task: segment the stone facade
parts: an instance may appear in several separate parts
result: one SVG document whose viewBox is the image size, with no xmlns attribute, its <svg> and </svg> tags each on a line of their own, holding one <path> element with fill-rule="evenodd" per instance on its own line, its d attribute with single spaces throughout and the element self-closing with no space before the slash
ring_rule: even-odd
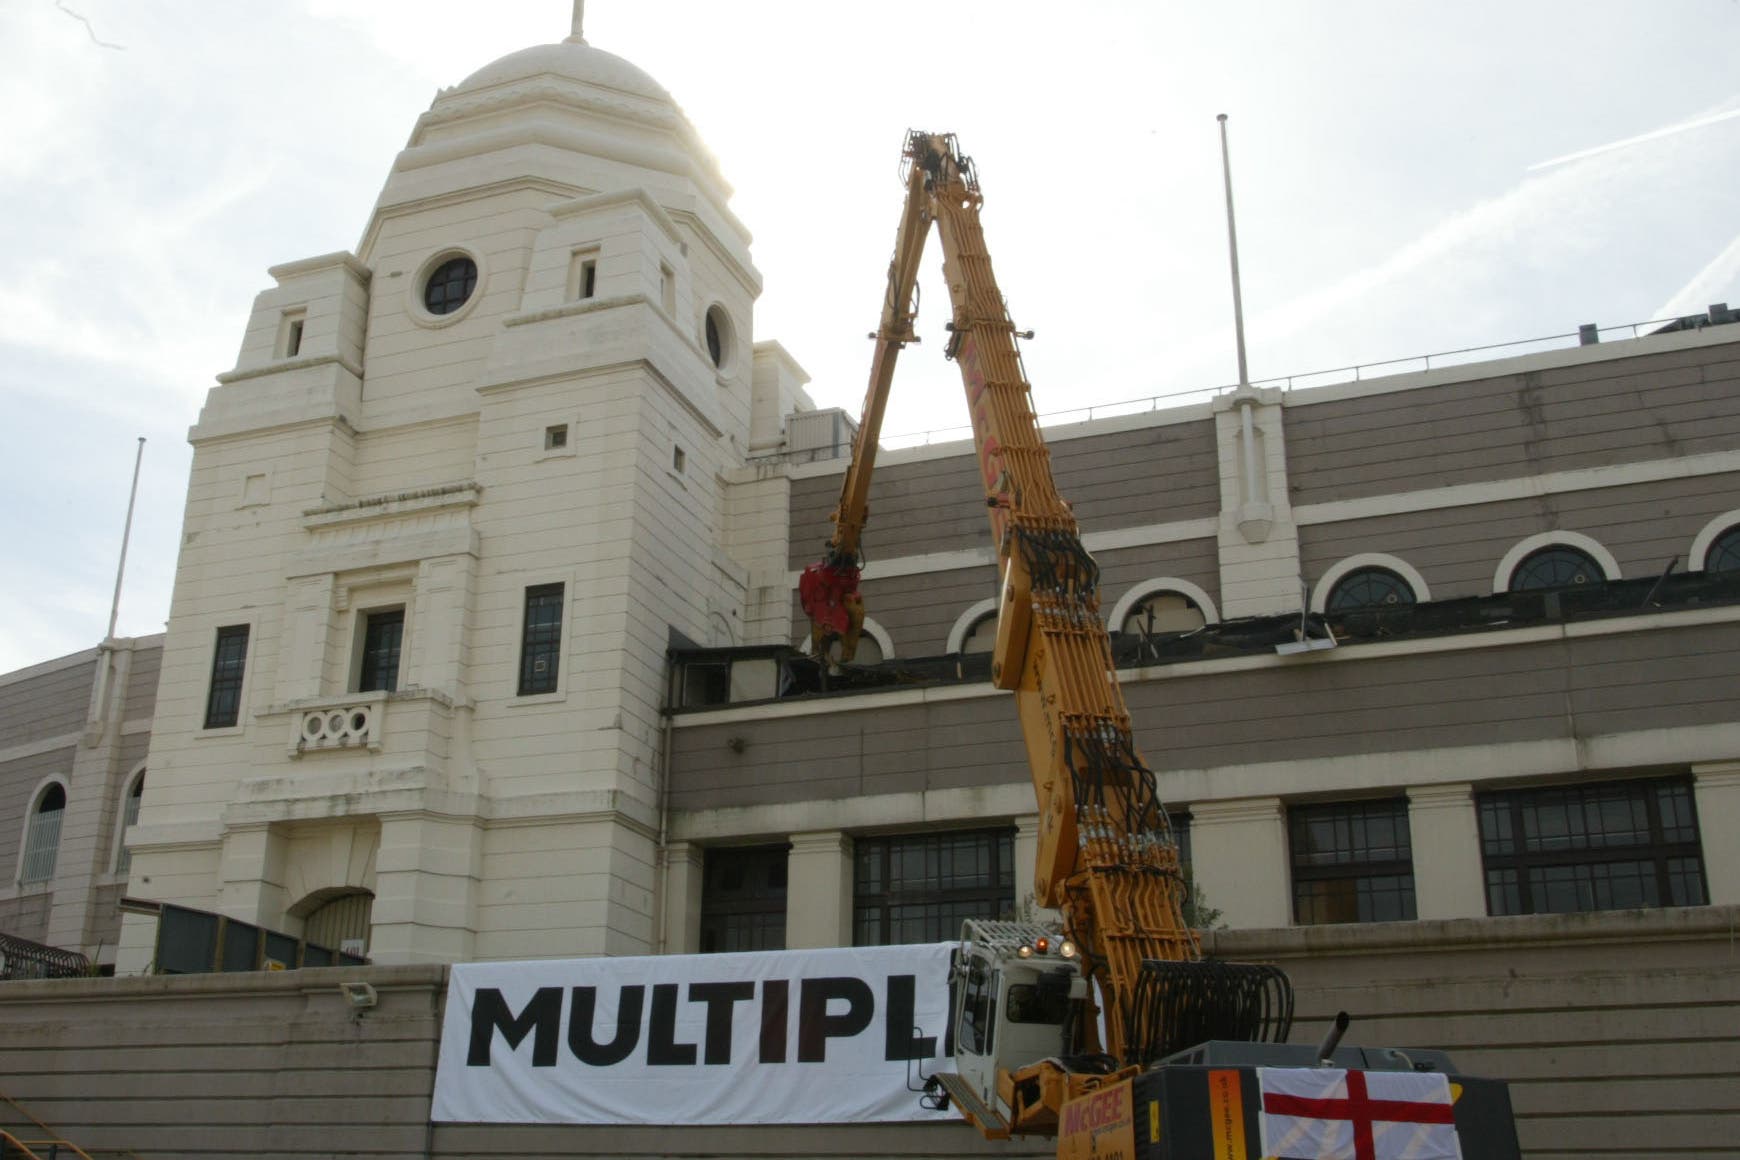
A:
<svg viewBox="0 0 1740 1160">
<path fill-rule="evenodd" d="M 808 407 L 802 370 L 775 343 L 754 341 L 753 306 L 761 284 L 722 176 L 667 93 L 634 66 L 574 39 L 513 54 L 438 95 L 393 166 L 357 251 L 285 264 L 257 300 L 234 369 L 221 375 L 190 435 L 195 449 L 151 761 L 161 771 L 133 836 L 135 888 L 148 897 L 217 910 L 293 934 L 325 901 L 352 894 L 372 899 L 368 952 L 388 963 L 651 950 L 658 888 L 665 650 L 676 640 L 716 646 L 762 641 L 787 629 L 781 589 L 783 477 L 728 486 L 753 448 L 779 450 L 784 414 Z M 149 963 L 152 921 L 128 919 L 121 969 Z M 240 687 L 214 698 L 224 665 Z"/>
</svg>

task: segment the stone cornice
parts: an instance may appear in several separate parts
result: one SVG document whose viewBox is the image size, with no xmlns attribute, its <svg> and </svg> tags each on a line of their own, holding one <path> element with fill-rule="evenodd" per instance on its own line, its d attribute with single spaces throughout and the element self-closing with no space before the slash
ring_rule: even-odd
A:
<svg viewBox="0 0 1740 1160">
<path fill-rule="evenodd" d="M 1233 961 L 1302 958 L 1330 954 L 1397 953 L 1436 955 L 1448 950 L 1463 951 L 1575 944 L 1661 942 L 1698 939 L 1729 939 L 1740 922 L 1740 906 L 1712 906 L 1540 915 L 1346 924 L 1204 932 L 1203 952 Z"/>
<path fill-rule="evenodd" d="M 287 279 L 298 278 L 336 268 L 341 268 L 366 285 L 372 279 L 372 271 L 353 254 L 346 250 L 274 265 L 268 269 L 268 274 L 282 285 Z"/>
<path fill-rule="evenodd" d="M 225 385 L 270 375 L 336 364 L 354 377 L 361 379 L 363 374 L 362 368 L 343 356 L 334 354 L 325 354 L 298 358 L 274 360 L 257 367 L 235 369 L 217 374 L 216 381 L 220 384 Z"/>
<path fill-rule="evenodd" d="M 481 486 L 470 480 L 440 486 L 379 495 L 307 509 L 303 513 L 303 527 L 310 531 L 376 520 L 428 514 L 438 511 L 476 506 L 481 497 Z"/>
<path fill-rule="evenodd" d="M 616 206 L 640 205 L 671 242 L 681 248 L 685 245 L 676 223 L 645 187 L 636 186 L 618 190 L 571 198 L 546 208 L 553 218 L 562 219 Z"/>
</svg>

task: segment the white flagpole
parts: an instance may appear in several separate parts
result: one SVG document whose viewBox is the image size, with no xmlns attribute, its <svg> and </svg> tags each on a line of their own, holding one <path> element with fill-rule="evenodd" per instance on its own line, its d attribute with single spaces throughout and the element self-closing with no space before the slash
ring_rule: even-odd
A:
<svg viewBox="0 0 1740 1160">
<path fill-rule="evenodd" d="M 119 603 L 132 522 L 133 518 L 143 450 L 146 440 L 142 435 L 138 440 L 135 464 L 114 591 L 106 639 L 114 639 L 117 624 Z"/>
<path fill-rule="evenodd" d="M 1242 311 L 1242 303 L 1231 175 L 1226 123 L 1227 115 L 1223 113 L 1216 116 L 1219 123 L 1223 157 L 1223 163 L 1233 298 L 1235 317 L 1235 334 L 1240 388 L 1249 386 Z"/>
</svg>

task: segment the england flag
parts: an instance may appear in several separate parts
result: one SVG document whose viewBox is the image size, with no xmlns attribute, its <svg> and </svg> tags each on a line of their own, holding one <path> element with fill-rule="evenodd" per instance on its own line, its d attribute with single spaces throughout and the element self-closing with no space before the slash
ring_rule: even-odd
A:
<svg viewBox="0 0 1740 1160">
<path fill-rule="evenodd" d="M 1320 1068 L 1312 1069 L 1258 1069 L 1262 1103 L 1261 1127 L 1263 1155 L 1287 1160 L 1463 1160 L 1454 1123 L 1452 1090 L 1448 1078 L 1440 1073 L 1361 1071 Z"/>
</svg>

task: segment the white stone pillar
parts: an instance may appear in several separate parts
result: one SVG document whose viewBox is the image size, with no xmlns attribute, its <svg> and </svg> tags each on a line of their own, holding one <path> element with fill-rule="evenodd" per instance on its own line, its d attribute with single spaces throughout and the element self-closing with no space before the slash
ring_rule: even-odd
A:
<svg viewBox="0 0 1740 1160">
<path fill-rule="evenodd" d="M 788 863 L 786 947 L 790 949 L 843 947 L 852 944 L 853 845 L 850 836 L 838 830 L 792 834 Z"/>
<path fill-rule="evenodd" d="M 285 895 L 286 842 L 283 834 L 268 824 L 227 827 L 224 833 L 219 871 L 218 910 L 225 915 L 271 929 L 282 929 L 285 908 L 288 904 Z"/>
<path fill-rule="evenodd" d="M 1284 807 L 1279 797 L 1191 803 L 1192 870 L 1202 905 L 1220 911 L 1220 922 L 1237 929 L 1291 926 L 1291 902 Z"/>
<path fill-rule="evenodd" d="M 1729 905 L 1740 903 L 1740 760 L 1693 766 L 1694 790 L 1705 873 L 1711 905 Z"/>
<path fill-rule="evenodd" d="M 481 871 L 481 830 L 471 819 L 449 820 L 413 813 L 381 816 L 380 844 L 376 862 L 376 895 L 372 906 L 370 958 L 379 963 L 452 962 L 475 958 L 476 926 L 476 890 Z"/>
<path fill-rule="evenodd" d="M 1485 916 L 1487 912 L 1478 819 L 1471 783 L 1413 786 L 1407 790 L 1417 918 L 1424 920 Z"/>
<path fill-rule="evenodd" d="M 1283 394 L 1280 390 L 1247 387 L 1218 396 L 1214 402 L 1221 502 L 1218 535 L 1221 616 L 1228 618 L 1249 615 L 1266 615 L 1299 609 L 1301 602 L 1299 537 L 1291 513 L 1285 451 Z"/>
<path fill-rule="evenodd" d="M 420 562 L 414 597 L 415 636 L 411 642 L 405 684 L 438 690 L 463 703 L 468 697 L 464 667 L 474 559 L 469 555 L 459 554 L 426 559 Z"/>
<path fill-rule="evenodd" d="M 322 685 L 329 631 L 334 617 L 335 585 L 332 573 L 289 578 L 285 585 L 282 634 L 279 647 L 274 699 L 283 702 L 320 696 L 325 690 Z"/>
<path fill-rule="evenodd" d="M 663 854 L 663 904 L 661 937 L 664 953 L 691 954 L 700 951 L 700 927 L 704 881 L 704 848 L 694 842 L 668 842 Z"/>
</svg>

